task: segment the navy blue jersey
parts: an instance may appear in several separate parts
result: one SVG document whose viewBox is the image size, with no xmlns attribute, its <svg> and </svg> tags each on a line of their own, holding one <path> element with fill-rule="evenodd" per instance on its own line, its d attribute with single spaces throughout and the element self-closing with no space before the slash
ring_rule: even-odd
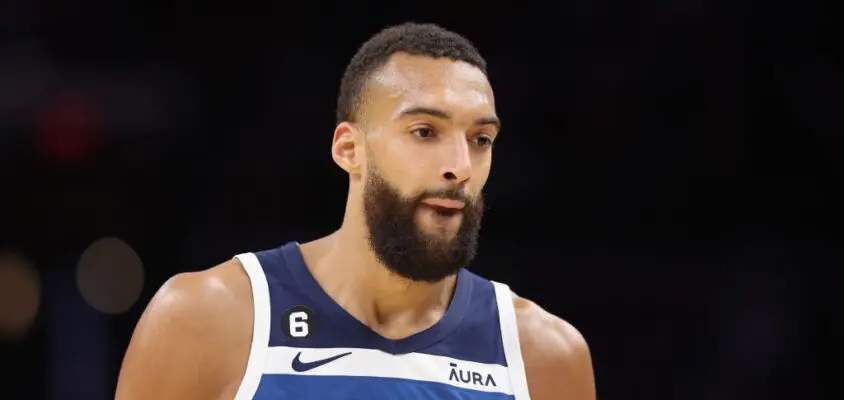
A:
<svg viewBox="0 0 844 400">
<path fill-rule="evenodd" d="M 463 268 L 458 276 L 455 293 L 447 310 L 439 322 L 426 330 L 400 340 L 391 340 L 377 334 L 342 308 L 320 286 L 307 268 L 297 243 L 291 242 L 278 248 L 237 256 L 250 278 L 254 303 L 253 339 L 245 375 L 235 400 L 256 399 L 268 400 L 391 399 L 476 399 L 480 400 L 529 399 L 511 294 L 506 285 L 484 279 Z"/>
</svg>

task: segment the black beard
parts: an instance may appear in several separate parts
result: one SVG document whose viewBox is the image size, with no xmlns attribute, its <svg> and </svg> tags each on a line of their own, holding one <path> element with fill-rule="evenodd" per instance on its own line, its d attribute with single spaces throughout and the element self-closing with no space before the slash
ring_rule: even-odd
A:
<svg viewBox="0 0 844 400">
<path fill-rule="evenodd" d="M 474 259 L 477 251 L 479 233 L 484 206 L 482 194 L 472 201 L 468 199 L 458 190 L 447 190 L 435 192 L 426 192 L 409 199 L 405 198 L 379 175 L 374 168 L 370 168 L 371 173 L 366 181 L 364 189 L 364 209 L 369 235 L 369 245 L 379 260 L 391 271 L 400 276 L 416 282 L 437 282 L 457 273 Z M 415 214 L 424 199 L 433 197 L 448 198 L 462 201 L 466 204 L 462 211 L 461 226 L 453 237 L 438 236 L 424 233 L 415 222 Z"/>
</svg>

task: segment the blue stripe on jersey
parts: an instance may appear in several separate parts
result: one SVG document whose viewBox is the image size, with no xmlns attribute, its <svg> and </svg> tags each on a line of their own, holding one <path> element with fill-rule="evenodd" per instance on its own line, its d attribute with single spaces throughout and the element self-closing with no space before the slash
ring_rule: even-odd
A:
<svg viewBox="0 0 844 400">
<path fill-rule="evenodd" d="M 379 335 L 348 313 L 323 290 L 310 273 L 295 242 L 290 242 L 281 247 L 254 253 L 260 262 L 268 281 L 271 307 L 271 328 L 269 346 L 287 346 L 305 348 L 331 348 L 335 347 L 379 349 L 391 354 L 401 354 L 413 352 L 451 357 L 457 359 L 488 364 L 507 365 L 502 345 L 495 292 L 492 283 L 464 269 L 459 275 L 456 290 L 450 305 L 441 321 L 425 331 L 401 340 L 390 340 Z M 292 340 L 285 335 L 279 326 L 285 312 L 291 308 L 300 305 L 310 308 L 314 313 L 315 320 L 321 324 L 320 331 L 331 334 L 317 334 L 305 341 Z"/>
<path fill-rule="evenodd" d="M 404 379 L 373 377 L 334 376 L 280 375 L 263 375 L 253 400 L 319 399 L 323 400 L 344 399 L 342 400 L 401 399 L 428 400 L 513 400 L 515 396 L 502 393 L 487 392 L 456 387 L 442 383 L 409 380 Z"/>
</svg>

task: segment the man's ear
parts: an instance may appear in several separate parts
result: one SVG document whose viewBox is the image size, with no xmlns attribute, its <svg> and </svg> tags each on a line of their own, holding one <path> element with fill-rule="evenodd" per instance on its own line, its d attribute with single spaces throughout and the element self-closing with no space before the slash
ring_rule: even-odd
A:
<svg viewBox="0 0 844 400">
<path fill-rule="evenodd" d="M 356 174 L 360 173 L 363 156 L 358 150 L 363 148 L 357 146 L 362 138 L 362 132 L 355 126 L 348 122 L 341 122 L 335 129 L 332 144 L 332 158 L 338 166 L 350 174 Z"/>
</svg>

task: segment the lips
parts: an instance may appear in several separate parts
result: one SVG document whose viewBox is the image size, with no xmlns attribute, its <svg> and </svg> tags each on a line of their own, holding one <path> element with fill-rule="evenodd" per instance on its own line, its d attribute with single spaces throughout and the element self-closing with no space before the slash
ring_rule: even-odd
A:
<svg viewBox="0 0 844 400">
<path fill-rule="evenodd" d="M 430 198 L 422 201 L 422 204 L 438 209 L 453 210 L 460 210 L 465 207 L 465 203 L 458 200 L 438 198 Z"/>
</svg>

